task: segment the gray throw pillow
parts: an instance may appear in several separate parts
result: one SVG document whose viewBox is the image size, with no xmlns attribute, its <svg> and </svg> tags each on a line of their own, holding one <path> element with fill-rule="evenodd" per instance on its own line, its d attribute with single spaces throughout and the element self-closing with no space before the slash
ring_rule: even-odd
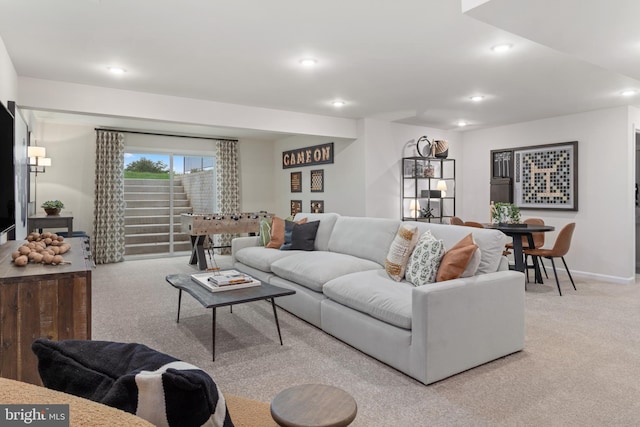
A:
<svg viewBox="0 0 640 427">
<path fill-rule="evenodd" d="M 321 221 L 313 221 L 303 224 L 295 224 L 293 227 L 291 245 L 290 249 L 295 250 L 313 251 L 316 236 L 320 222 Z"/>
</svg>

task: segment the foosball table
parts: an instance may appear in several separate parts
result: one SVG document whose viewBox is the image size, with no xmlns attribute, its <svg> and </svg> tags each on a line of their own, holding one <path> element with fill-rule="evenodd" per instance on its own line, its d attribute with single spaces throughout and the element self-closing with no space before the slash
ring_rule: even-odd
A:
<svg viewBox="0 0 640 427">
<path fill-rule="evenodd" d="M 259 232 L 260 226 L 260 218 L 274 217 L 274 214 L 265 212 L 251 213 L 244 213 L 225 214 L 181 214 L 181 224 L 182 232 L 190 235 L 191 240 L 192 252 L 189 264 L 197 264 L 200 270 L 207 270 L 207 264 L 204 249 L 204 244 L 208 236 L 216 234 L 238 234 L 245 233 L 254 234 Z M 229 248 L 230 244 L 220 246 L 211 246 L 211 249 Z"/>
</svg>

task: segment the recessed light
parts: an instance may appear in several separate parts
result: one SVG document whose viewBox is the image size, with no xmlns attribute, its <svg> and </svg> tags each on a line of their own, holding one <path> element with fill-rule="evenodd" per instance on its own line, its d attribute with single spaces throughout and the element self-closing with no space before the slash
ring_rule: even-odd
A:
<svg viewBox="0 0 640 427">
<path fill-rule="evenodd" d="M 483 100 L 484 98 L 484 96 L 480 95 L 474 95 L 476 96 L 471 96 L 469 99 L 475 102 L 478 102 Z"/>
<path fill-rule="evenodd" d="M 126 70 L 124 68 L 116 67 L 108 67 L 108 69 L 111 73 L 116 74 L 122 74 L 126 73 Z"/>
<path fill-rule="evenodd" d="M 299 61 L 299 62 L 302 66 L 309 67 L 311 67 L 317 65 L 318 62 L 317 59 L 313 58 L 304 58 Z"/>
<path fill-rule="evenodd" d="M 332 105 L 335 107 L 343 107 L 345 104 L 346 106 L 346 102 L 341 100 L 336 100 L 332 102 Z"/>
<path fill-rule="evenodd" d="M 501 44 L 495 45 L 491 47 L 491 50 L 497 53 L 503 53 L 509 51 L 513 46 L 512 44 L 504 43 L 506 44 Z"/>
<path fill-rule="evenodd" d="M 467 126 L 468 123 L 464 121 L 458 121 L 457 124 L 457 126 L 462 127 Z"/>
<path fill-rule="evenodd" d="M 622 92 L 621 91 L 621 95 L 627 97 L 633 96 L 637 94 L 637 91 L 635 90 L 626 90 Z"/>
</svg>

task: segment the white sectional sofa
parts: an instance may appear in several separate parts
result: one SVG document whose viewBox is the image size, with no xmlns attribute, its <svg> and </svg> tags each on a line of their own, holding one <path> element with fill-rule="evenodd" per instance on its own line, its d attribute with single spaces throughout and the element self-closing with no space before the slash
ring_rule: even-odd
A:
<svg viewBox="0 0 640 427">
<path fill-rule="evenodd" d="M 521 350 L 524 346 L 524 274 L 510 270 L 502 253 L 507 237 L 501 232 L 494 230 L 416 222 L 421 234 L 428 229 L 438 239 L 442 239 L 447 249 L 471 232 L 482 254 L 477 275 L 416 287 L 405 281 L 397 282 L 391 279 L 384 268 L 384 262 L 401 220 L 341 216 L 337 214 L 301 214 L 296 215 L 295 220 L 305 217 L 310 221 L 320 220 L 313 251 L 283 251 L 259 246 L 258 237 L 242 237 L 232 240 L 233 267 L 268 283 L 295 290 L 297 294 L 276 299 L 279 306 L 341 340 L 425 384 L 429 384 L 474 367 Z"/>
</svg>

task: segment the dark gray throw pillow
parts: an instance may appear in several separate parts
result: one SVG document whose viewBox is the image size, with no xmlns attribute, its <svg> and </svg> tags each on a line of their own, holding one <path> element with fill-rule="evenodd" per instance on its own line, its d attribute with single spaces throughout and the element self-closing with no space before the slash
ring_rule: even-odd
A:
<svg viewBox="0 0 640 427">
<path fill-rule="evenodd" d="M 314 251 L 314 244 L 320 221 L 312 221 L 304 224 L 296 224 L 293 226 L 290 250 L 295 250 Z"/>
<path fill-rule="evenodd" d="M 291 250 L 292 236 L 293 229 L 296 224 L 295 222 L 287 220 L 285 220 L 285 222 L 284 243 L 281 245 L 280 250 Z"/>
</svg>

